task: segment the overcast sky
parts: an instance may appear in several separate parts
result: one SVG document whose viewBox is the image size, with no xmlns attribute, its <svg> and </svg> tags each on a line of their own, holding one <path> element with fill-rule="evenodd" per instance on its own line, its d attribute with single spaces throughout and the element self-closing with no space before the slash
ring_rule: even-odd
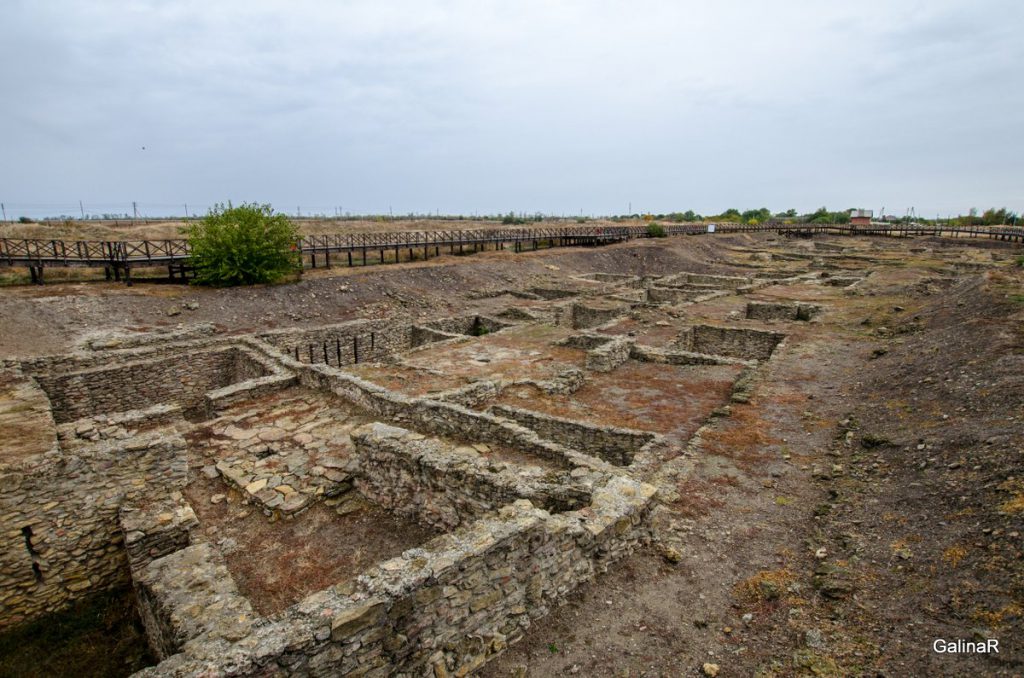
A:
<svg viewBox="0 0 1024 678">
<path fill-rule="evenodd" d="M 81 199 L 87 212 L 130 211 L 133 199 L 154 216 L 226 200 L 270 202 L 283 211 L 379 213 L 528 211 L 599 214 L 693 209 L 703 213 L 766 206 L 774 210 L 861 207 L 901 214 L 911 206 L 927 217 L 995 205 L 1024 211 L 1024 4 L 1018 0 L 930 1 L 568 1 L 362 2 L 219 0 L 137 2 L 2 0 L 0 4 L 0 198 L 12 212 L 76 213 Z"/>
</svg>

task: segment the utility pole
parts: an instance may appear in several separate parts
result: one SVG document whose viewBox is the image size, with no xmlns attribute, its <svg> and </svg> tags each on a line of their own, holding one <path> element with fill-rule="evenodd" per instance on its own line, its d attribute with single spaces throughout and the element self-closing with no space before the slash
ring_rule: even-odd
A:
<svg viewBox="0 0 1024 678">
<path fill-rule="evenodd" d="M 80 210 L 82 219 L 85 220 L 85 216 L 83 204 L 81 200 L 79 200 Z"/>
<path fill-rule="evenodd" d="M 137 204 L 134 200 L 132 203 L 133 211 L 133 218 L 132 225 L 134 225 L 137 218 Z"/>
<path fill-rule="evenodd" d="M 0 203 L 0 210 L 2 210 L 3 217 L 3 221 L 6 222 L 7 221 L 5 205 L 1 202 Z"/>
<path fill-rule="evenodd" d="M 185 212 L 185 218 L 188 219 L 189 217 L 189 213 L 187 203 L 184 204 Z"/>
</svg>

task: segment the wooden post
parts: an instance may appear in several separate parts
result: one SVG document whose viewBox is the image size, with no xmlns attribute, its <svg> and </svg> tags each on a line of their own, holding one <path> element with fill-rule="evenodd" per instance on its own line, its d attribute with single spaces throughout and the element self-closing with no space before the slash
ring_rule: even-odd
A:
<svg viewBox="0 0 1024 678">
<path fill-rule="evenodd" d="M 358 336 L 353 335 L 353 347 L 354 363 L 358 365 L 359 361 Z"/>
<path fill-rule="evenodd" d="M 336 338 L 336 353 L 337 365 L 340 367 L 342 364 L 341 352 L 340 343 L 340 338 Z"/>
</svg>

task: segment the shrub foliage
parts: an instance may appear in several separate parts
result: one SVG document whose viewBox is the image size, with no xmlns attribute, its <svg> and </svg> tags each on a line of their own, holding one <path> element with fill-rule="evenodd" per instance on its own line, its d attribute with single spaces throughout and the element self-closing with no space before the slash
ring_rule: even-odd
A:
<svg viewBox="0 0 1024 678">
<path fill-rule="evenodd" d="M 667 233 L 662 225 L 656 222 L 653 222 L 648 224 L 646 229 L 648 237 L 655 238 L 662 238 L 667 237 Z"/>
<path fill-rule="evenodd" d="M 301 269 L 301 258 L 297 245 L 299 237 L 296 227 L 285 215 L 275 213 L 270 205 L 253 204 L 229 205 L 217 205 L 201 220 L 187 227 L 186 231 L 191 249 L 191 263 L 196 269 L 196 283 L 217 286 L 230 286 L 277 282 L 287 275 Z"/>
</svg>

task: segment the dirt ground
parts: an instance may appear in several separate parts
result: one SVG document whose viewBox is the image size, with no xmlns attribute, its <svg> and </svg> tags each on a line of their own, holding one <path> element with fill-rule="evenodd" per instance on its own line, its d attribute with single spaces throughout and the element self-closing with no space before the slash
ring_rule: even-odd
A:
<svg viewBox="0 0 1024 678">
<path fill-rule="evenodd" d="M 107 328 L 172 327 L 180 323 L 213 322 L 224 332 L 322 324 L 360 317 L 420 318 L 490 311 L 509 305 L 480 293 L 549 286 L 581 273 L 672 274 L 680 270 L 749 275 L 759 253 L 794 254 L 778 266 L 796 268 L 823 262 L 835 276 L 871 271 L 855 288 L 825 285 L 774 285 L 758 290 L 749 299 L 814 301 L 828 308 L 813 323 L 776 323 L 789 336 L 759 376 L 749 403 L 733 403 L 694 443 L 691 468 L 678 478 L 678 497 L 655 512 L 658 543 L 631 556 L 571 595 L 567 603 L 533 625 L 524 639 L 479 672 L 484 676 L 819 676 L 1024 675 L 1024 472 L 1024 270 L 1014 265 L 1010 250 L 933 241 L 830 240 L 856 253 L 816 251 L 813 243 L 749 236 L 715 238 L 687 238 L 525 254 L 489 253 L 388 267 L 315 271 L 296 284 L 254 289 L 210 290 L 164 285 L 68 284 L 0 289 L 0 354 L 11 357 L 68 351 L 89 332 Z M 286 539 L 276 532 L 261 573 L 295 572 L 331 583 L 341 574 L 300 571 L 304 536 L 294 529 Z M 685 321 L 743 325 L 745 297 L 732 295 L 685 309 Z M 999 654 L 941 654 L 932 650 L 935 640 L 974 640 L 999 639 Z M 427 536 L 397 532 L 397 543 L 378 543 L 375 558 Z M 330 537 L 344 543 L 360 531 L 357 515 Z M 269 610 L 298 594 L 282 585 L 282 598 L 266 602 Z M 238 509 L 206 500 L 204 512 Z M 707 384 L 717 407 L 727 394 Z M 656 384 L 665 374 L 646 374 L 636 380 Z M 652 330 L 659 344 L 675 330 Z M 596 395 L 592 407 L 615 404 Z"/>
<path fill-rule="evenodd" d="M 337 585 L 342 585 L 375 564 L 399 555 L 405 550 L 419 546 L 435 536 L 433 532 L 362 501 L 357 501 L 340 516 L 333 506 L 317 503 L 295 519 L 271 521 L 251 506 L 243 505 L 240 491 L 227 489 L 220 480 L 208 480 L 197 474 L 184 493 L 196 512 L 206 537 L 218 545 L 241 592 L 260 615 L 268 615 L 281 611 L 312 593 Z M 210 503 L 213 496 L 225 497 L 216 504 Z"/>
</svg>

